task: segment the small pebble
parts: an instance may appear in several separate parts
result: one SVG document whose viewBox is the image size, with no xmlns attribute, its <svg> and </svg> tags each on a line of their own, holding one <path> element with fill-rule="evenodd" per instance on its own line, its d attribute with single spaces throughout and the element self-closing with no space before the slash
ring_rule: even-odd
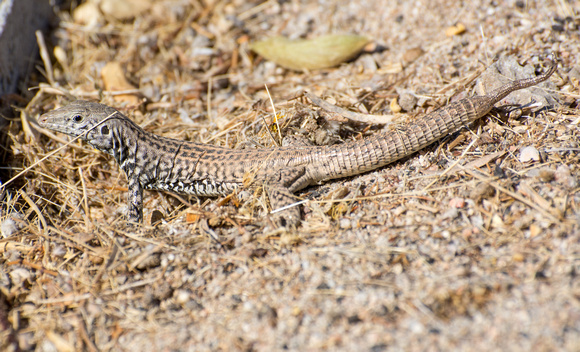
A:
<svg viewBox="0 0 580 352">
<path fill-rule="evenodd" d="M 462 230 L 461 235 L 466 241 L 469 241 L 471 237 L 472 237 L 474 233 L 472 228 L 466 228 Z"/>
<path fill-rule="evenodd" d="M 190 297 L 190 293 L 186 290 L 178 290 L 174 293 L 175 299 L 175 301 L 180 304 L 183 304 L 189 301 Z"/>
<path fill-rule="evenodd" d="M 471 192 L 470 197 L 476 201 L 479 201 L 483 199 L 487 199 L 493 197 L 495 194 L 495 188 L 492 186 L 488 184 L 484 183 L 479 183 Z"/>
<path fill-rule="evenodd" d="M 339 223 L 339 227 L 342 229 L 347 229 L 351 228 L 351 221 L 349 219 L 343 218 L 342 218 Z"/>
<path fill-rule="evenodd" d="M 402 111 L 402 109 L 400 105 L 398 104 L 397 99 L 398 98 L 394 98 L 391 102 L 390 104 L 390 108 L 393 113 L 398 113 Z"/>
<path fill-rule="evenodd" d="M 58 257 L 64 257 L 66 253 L 67 252 L 65 247 L 64 246 L 60 244 L 56 244 L 52 249 L 52 255 Z"/>
<path fill-rule="evenodd" d="M 451 208 L 446 211 L 446 212 L 442 214 L 442 220 L 449 219 L 454 219 L 459 215 L 459 211 L 454 207 Z"/>
<path fill-rule="evenodd" d="M 503 221 L 499 215 L 495 214 L 492 218 L 491 225 L 493 228 L 501 228 L 505 227 L 505 225 Z"/>
<path fill-rule="evenodd" d="M 0 233 L 3 238 L 7 238 L 11 236 L 18 231 L 18 227 L 16 223 L 13 219 L 9 218 L 8 218 L 1 223 L 0 228 Z"/>
<path fill-rule="evenodd" d="M 519 158 L 520 162 L 525 163 L 533 161 L 540 161 L 540 156 L 539 152 L 535 147 L 531 146 L 526 146 L 528 147 L 523 147 L 520 151 L 520 156 Z"/>
<path fill-rule="evenodd" d="M 530 232 L 530 238 L 533 238 L 541 234 L 542 233 L 542 229 L 536 224 L 531 224 L 529 228 Z"/>
<path fill-rule="evenodd" d="M 564 164 L 559 166 L 558 167 L 554 173 L 554 177 L 555 181 L 559 183 L 568 188 L 573 189 L 577 187 L 578 183 L 576 177 L 574 177 L 571 173 L 570 167 Z"/>
<path fill-rule="evenodd" d="M 465 201 L 463 198 L 455 197 L 457 198 L 452 198 L 449 203 L 449 206 L 455 208 L 461 208 L 465 207 Z"/>
<path fill-rule="evenodd" d="M 75 22 L 79 24 L 84 25 L 90 28 L 96 26 L 102 18 L 102 15 L 97 4 L 94 2 L 87 1 L 76 8 L 73 13 L 73 18 Z"/>
<path fill-rule="evenodd" d="M 359 59 L 363 66 L 365 74 L 366 73 L 374 73 L 376 72 L 378 68 L 376 62 L 372 56 L 373 55 L 365 54 L 367 55 L 362 55 Z"/>
<path fill-rule="evenodd" d="M 16 268 L 11 271 L 7 274 L 10 276 L 11 280 L 11 284 L 16 287 L 21 287 L 24 283 L 25 282 L 30 282 L 30 281 L 33 276 L 30 271 L 24 268 Z"/>
<path fill-rule="evenodd" d="M 553 170 L 549 169 L 541 169 L 539 172 L 538 178 L 543 182 L 551 182 L 555 177 L 555 173 Z"/>
<path fill-rule="evenodd" d="M 525 258 L 524 258 L 523 254 L 519 253 L 515 253 L 512 258 L 514 260 L 512 261 L 519 262 L 523 262 Z"/>
<path fill-rule="evenodd" d="M 407 90 L 403 90 L 400 92 L 399 99 L 399 105 L 403 110 L 408 111 L 412 111 L 417 103 L 418 99 L 411 91 Z"/>
<path fill-rule="evenodd" d="M 403 62 L 407 64 L 413 62 L 425 53 L 423 49 L 419 47 L 415 47 L 415 48 L 410 49 L 405 52 L 402 57 Z"/>
</svg>

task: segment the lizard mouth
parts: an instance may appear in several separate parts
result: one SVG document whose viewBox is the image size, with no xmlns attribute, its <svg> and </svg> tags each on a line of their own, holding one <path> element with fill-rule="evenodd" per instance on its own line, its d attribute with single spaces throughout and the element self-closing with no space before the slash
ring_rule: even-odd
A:
<svg viewBox="0 0 580 352">
<path fill-rule="evenodd" d="M 37 121 L 39 126 L 43 128 L 48 129 L 59 132 L 67 133 L 60 124 L 56 122 L 53 116 L 51 116 L 51 112 L 50 112 L 40 116 Z"/>
<path fill-rule="evenodd" d="M 43 114 L 36 120 L 41 127 L 63 132 L 63 121 L 62 117 L 59 117 L 59 113 L 63 113 L 58 109 L 56 110 L 50 111 Z"/>
</svg>

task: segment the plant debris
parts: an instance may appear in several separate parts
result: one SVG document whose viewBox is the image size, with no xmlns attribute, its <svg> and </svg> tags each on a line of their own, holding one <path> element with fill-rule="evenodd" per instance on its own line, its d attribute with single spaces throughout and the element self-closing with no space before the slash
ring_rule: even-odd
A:
<svg viewBox="0 0 580 352">
<path fill-rule="evenodd" d="M 580 55 L 577 2 L 470 1 L 366 2 L 222 1 L 156 0 L 119 18 L 98 0 L 59 10 L 53 33 L 45 35 L 44 59 L 31 63 L 39 68 L 17 100 L 23 109 L 10 118 L 2 139 L 0 179 L 0 350 L 44 351 L 193 350 L 576 350 L 580 344 L 580 218 L 579 69 Z M 272 227 L 264 193 L 242 190 L 227 197 L 203 199 L 159 192 L 144 192 L 148 223 L 139 227 L 125 225 L 127 182 L 114 159 L 85 144 L 36 127 L 37 116 L 79 98 L 115 106 L 146 130 L 163 136 L 240 149 L 271 147 L 282 137 L 294 136 L 315 145 L 331 145 L 380 133 L 384 126 L 339 119 L 302 96 L 304 90 L 341 110 L 363 115 L 390 116 L 393 100 L 405 111 L 396 116 L 409 124 L 418 116 L 470 95 L 476 85 L 487 91 L 504 79 L 526 78 L 542 71 L 543 58 L 553 51 L 560 57 L 558 72 L 518 103 L 530 106 L 499 108 L 475 123 L 405 159 L 375 171 L 310 187 L 297 195 L 304 199 L 303 223 L 296 232 Z M 339 31 L 372 37 L 374 47 L 331 69 L 285 70 L 250 53 L 249 43 L 264 37 L 319 38 Z M 473 84 L 493 62 L 513 64 L 493 66 L 490 78 Z M 523 147 L 535 147 L 539 157 L 520 159 Z M 456 22 L 469 29 L 446 36 L 446 30 Z M 122 86 L 108 83 L 112 65 Z M 137 101 L 118 101 L 121 94 Z"/>
</svg>

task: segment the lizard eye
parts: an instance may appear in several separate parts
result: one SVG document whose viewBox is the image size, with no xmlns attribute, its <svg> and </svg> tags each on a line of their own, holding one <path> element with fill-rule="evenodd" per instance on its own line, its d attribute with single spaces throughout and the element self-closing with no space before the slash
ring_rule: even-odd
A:
<svg viewBox="0 0 580 352">
<path fill-rule="evenodd" d="M 75 115 L 73 118 L 73 121 L 77 123 L 79 123 L 83 121 L 83 116 L 79 115 Z"/>
<path fill-rule="evenodd" d="M 110 131 L 108 127 L 105 125 L 106 126 L 102 126 L 101 129 L 101 134 L 104 135 L 108 135 Z"/>
</svg>

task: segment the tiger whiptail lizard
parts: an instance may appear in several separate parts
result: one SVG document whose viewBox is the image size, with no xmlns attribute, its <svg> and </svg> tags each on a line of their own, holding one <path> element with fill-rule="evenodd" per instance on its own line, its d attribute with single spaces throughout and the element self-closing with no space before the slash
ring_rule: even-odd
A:
<svg viewBox="0 0 580 352">
<path fill-rule="evenodd" d="M 548 79 L 556 70 L 557 64 L 553 59 L 547 71 L 537 77 L 513 81 L 485 95 L 466 98 L 453 103 L 391 131 L 383 132 L 361 140 L 326 146 L 292 146 L 251 150 L 237 150 L 163 137 L 147 132 L 117 110 L 102 104 L 84 101 L 75 101 L 67 106 L 49 112 L 39 117 L 39 124 L 44 127 L 83 139 L 96 148 L 113 156 L 127 175 L 129 195 L 128 200 L 128 221 L 141 222 L 143 215 L 143 190 L 158 190 L 200 196 L 214 196 L 227 195 L 239 188 L 265 186 L 272 209 L 285 207 L 297 201 L 294 193 L 310 185 L 314 185 L 323 181 L 360 174 L 383 166 L 410 155 L 485 115 L 502 99 L 512 92 L 535 85 Z M 289 207 L 281 213 L 279 221 L 284 225 L 297 224 L 300 220 L 299 207 Z"/>
</svg>

